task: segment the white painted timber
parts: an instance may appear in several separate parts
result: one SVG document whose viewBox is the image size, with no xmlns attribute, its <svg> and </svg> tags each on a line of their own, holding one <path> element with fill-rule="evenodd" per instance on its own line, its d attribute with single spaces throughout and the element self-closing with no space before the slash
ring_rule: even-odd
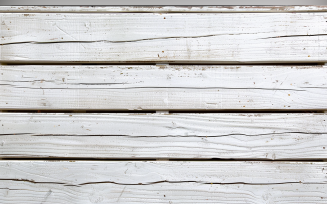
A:
<svg viewBox="0 0 327 204">
<path fill-rule="evenodd" d="M 188 12 L 219 13 L 230 13 L 253 12 L 282 13 L 291 12 L 327 12 L 327 6 L 321 5 L 309 5 L 307 6 L 0 6 L 0 13 L 63 13 L 125 13 L 130 12 L 153 13 L 160 13 L 181 12 L 190 13 Z"/>
<path fill-rule="evenodd" d="M 0 66 L 0 110 L 19 109 L 47 110 L 54 109 L 84 110 L 88 109 L 109 110 L 177 110 L 181 109 L 188 110 L 197 110 L 206 109 L 210 110 L 251 109 L 282 109 L 293 110 L 298 109 L 327 110 L 327 67 L 321 66 L 212 66 L 208 65 L 196 66 L 189 65 L 183 66 L 166 66 L 162 65 L 154 66 L 145 65 L 139 66 L 50 66 L 31 65 L 27 66 Z"/>
<path fill-rule="evenodd" d="M 44 183 L 32 183 L 24 181 L 15 181 L 5 180 L 0 182 L 0 202 L 4 204 L 15 204 L 19 203 L 30 204 L 38 203 L 57 204 L 65 204 L 69 203 L 74 204 L 117 203 L 131 204 L 140 203 L 203 203 L 228 204 L 242 204 L 246 203 L 259 204 L 267 203 L 302 204 L 307 203 L 326 204 L 327 197 L 326 196 L 327 188 L 326 184 L 304 184 L 294 183 L 265 185 L 227 184 L 202 184 L 190 182 L 180 183 L 161 183 L 146 185 L 118 185 L 110 183 L 101 183 L 78 186 L 69 186 L 60 184 Z"/>
<path fill-rule="evenodd" d="M 123 161 L 115 162 L 87 161 L 72 162 L 4 161 L 0 161 L 0 196 L 1 203 L 35 203 L 40 201 L 44 203 L 105 203 L 109 202 L 134 203 L 165 203 L 179 202 L 198 203 L 242 203 L 246 202 L 257 203 L 295 203 L 326 203 L 326 175 L 327 163 L 321 162 L 170 162 L 127 162 Z"/>
<path fill-rule="evenodd" d="M 41 182 L 54 183 L 59 183 L 63 185 L 71 185 L 78 186 L 96 183 L 111 183 L 123 185 L 153 184 L 158 183 L 190 182 L 208 184 L 214 183 L 225 184 L 239 183 L 250 184 L 275 184 L 292 183 L 315 184 L 326 184 L 327 163 L 323 162 L 263 162 L 259 161 L 239 162 L 205 162 L 155 161 L 87 161 L 78 161 L 74 162 L 68 161 L 63 161 L 59 162 L 53 161 L 8 161 L 2 160 L 0 163 L 1 180 L 20 180 L 33 182 L 37 183 Z"/>
<path fill-rule="evenodd" d="M 89 114 L 63 114 L 39 113 L 35 114 L 27 113 L 0 113 L 0 158 L 45 158 L 49 157 L 70 158 L 101 158 L 128 159 L 132 158 L 147 159 L 171 159 L 175 158 L 186 159 L 206 159 L 210 158 L 239 159 L 327 159 L 327 115 L 323 114 Z"/>
<path fill-rule="evenodd" d="M 171 162 L 128 162 L 122 161 L 118 162 L 84 161 L 75 162 L 37 161 L 0 161 L 0 201 L 5 204 L 28 203 L 106 203 L 110 202 L 127 203 L 196 203 L 259 203 L 326 203 L 326 175 L 327 163 L 323 162 Z"/>
<path fill-rule="evenodd" d="M 209 63 L 261 63 L 292 62 L 327 62 L 327 31 L 326 24 L 327 12 L 317 13 L 169 13 L 103 13 L 99 14 L 65 13 L 1 13 L 1 56 L 0 61 L 5 62 L 122 62 L 142 62 L 169 63 L 176 62 L 183 63 L 187 62 L 192 63 L 204 62 Z"/>
</svg>

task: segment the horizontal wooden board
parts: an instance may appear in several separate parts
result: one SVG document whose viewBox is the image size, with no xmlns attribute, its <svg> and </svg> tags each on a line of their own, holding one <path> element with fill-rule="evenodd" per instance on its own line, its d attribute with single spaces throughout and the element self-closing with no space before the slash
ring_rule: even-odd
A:
<svg viewBox="0 0 327 204">
<path fill-rule="evenodd" d="M 6 180 L 0 182 L 0 202 L 6 204 L 15 204 L 19 203 L 32 204 L 37 203 L 64 204 L 68 203 L 75 204 L 114 203 L 122 203 L 127 204 L 142 203 L 204 203 L 227 204 L 237 204 L 250 203 L 254 204 L 271 203 L 297 204 L 304 203 L 326 204 L 326 194 L 327 188 L 325 184 L 291 184 L 261 185 L 227 184 L 222 185 L 218 184 L 201 184 L 189 182 L 183 183 L 162 183 L 147 185 L 118 185 L 110 183 L 106 183 L 90 184 L 77 187 L 58 184 L 46 183 L 32 183 L 24 181 L 10 181 Z"/>
<path fill-rule="evenodd" d="M 326 184 L 327 180 L 326 176 L 327 166 L 327 162 L 257 162 L 253 161 L 245 162 L 193 162 L 167 161 L 163 162 L 137 161 L 68 161 L 55 162 L 39 161 L 3 161 L 0 161 L 1 180 L 18 180 L 40 183 L 58 183 L 64 185 L 80 186 L 95 183 L 112 183 L 120 185 L 144 185 L 160 183 L 188 182 L 208 184 L 214 183 L 221 184 L 275 184 L 292 183 L 315 184 Z"/>
<path fill-rule="evenodd" d="M 111 202 L 132 203 L 195 203 L 266 203 L 326 203 L 326 163 L 264 162 L 98 162 L 43 162 L 1 161 L 0 166 L 0 199 L 1 203 L 11 204 L 20 202 L 27 203 L 105 203 Z"/>
<path fill-rule="evenodd" d="M 218 13 L 122 13 L 83 14 L 57 13 L 1 13 L 1 62 L 19 62 L 140 62 L 163 62 L 196 63 L 200 62 L 213 63 L 260 63 L 293 62 L 327 62 L 327 48 L 326 12 L 314 13 L 226 13 L 222 14 Z"/>
<path fill-rule="evenodd" d="M 109 183 L 90 184 L 78 187 L 47 183 L 31 183 L 23 181 L 0 181 L 0 202 L 6 204 L 46 203 L 53 204 L 63 204 L 70 203 L 74 204 L 115 203 L 201 203 L 236 204 L 251 203 L 255 204 L 270 203 L 283 203 L 287 204 L 300 203 L 310 203 L 325 204 L 327 187 L 323 184 L 288 184 L 266 185 L 223 184 L 215 184 L 181 183 L 163 183 L 147 185 L 117 185 Z"/>
<path fill-rule="evenodd" d="M 39 13 L 41 12 L 52 13 L 50 12 L 59 13 L 113 13 L 119 12 L 124 13 L 128 12 L 155 13 L 184 12 L 188 13 L 191 12 L 218 13 L 225 12 L 229 13 L 248 12 L 276 12 L 280 13 L 293 12 L 327 12 L 327 6 L 321 5 L 311 5 L 309 6 L 0 6 L 0 13 Z"/>
<path fill-rule="evenodd" d="M 281 110 L 285 109 L 290 110 L 300 109 L 327 110 L 327 67 L 319 66 L 204 66 L 163 66 L 151 66 L 147 65 L 137 66 L 46 66 L 31 65 L 33 66 L 0 66 L 0 109 L 5 110 L 29 109 L 34 110 L 49 110 L 53 109 L 80 110 L 199 110 L 228 110 L 235 109 L 239 110 L 260 109 Z"/>
<path fill-rule="evenodd" d="M 230 159 L 327 159 L 327 115 L 323 114 L 75 114 L 54 114 L 0 113 L 0 158 L 35 158 L 39 157 L 80 158 L 92 158 L 155 159 L 159 158 L 200 159 L 217 158 Z"/>
</svg>

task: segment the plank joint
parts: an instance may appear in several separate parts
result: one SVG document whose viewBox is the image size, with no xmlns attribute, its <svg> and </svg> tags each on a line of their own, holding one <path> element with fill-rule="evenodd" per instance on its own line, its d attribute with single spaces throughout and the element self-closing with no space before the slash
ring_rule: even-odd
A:
<svg viewBox="0 0 327 204">
<path fill-rule="evenodd" d="M 163 111 L 156 111 L 156 114 L 169 114 L 169 111 L 165 111 L 167 110 Z"/>
</svg>

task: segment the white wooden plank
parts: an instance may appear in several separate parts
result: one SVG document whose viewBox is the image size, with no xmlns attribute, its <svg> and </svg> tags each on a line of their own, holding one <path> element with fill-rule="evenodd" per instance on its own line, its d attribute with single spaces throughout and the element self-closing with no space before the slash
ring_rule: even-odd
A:
<svg viewBox="0 0 327 204">
<path fill-rule="evenodd" d="M 300 109 L 327 110 L 327 104 L 327 67 L 319 66 L 211 66 L 207 65 L 197 66 L 190 65 L 186 66 L 151 66 L 145 65 L 137 66 L 35 66 L 0 66 L 0 73 L 0 109 L 4 110 L 15 109 L 29 109 L 40 110 L 59 109 L 82 110 L 88 109 L 109 110 L 171 110 L 175 109 L 194 110 L 204 109 L 213 110 L 225 110 L 236 109 L 240 110 L 257 109 L 284 109 L 291 110 Z"/>
<path fill-rule="evenodd" d="M 82 12 L 91 13 L 115 13 L 120 12 L 124 13 L 131 12 L 158 13 L 162 12 L 166 13 L 175 12 L 201 12 L 205 13 L 209 12 L 216 13 L 221 13 L 256 12 L 276 12 L 280 13 L 289 12 L 327 12 L 327 6 L 321 5 L 306 5 L 304 6 L 0 6 L 0 13 L 39 13 L 43 12 L 50 13 L 52 12 L 57 13 L 84 13 Z"/>
<path fill-rule="evenodd" d="M 323 114 L 53 114 L 1 113 L 0 118 L 0 157 L 5 158 L 61 157 L 72 158 L 144 158 L 148 159 L 165 158 L 175 158 L 188 159 L 192 158 L 203 159 L 213 158 L 252 159 L 327 159 L 327 142 L 326 127 L 327 115 Z"/>
<path fill-rule="evenodd" d="M 69 185 L 78 186 L 95 183 L 112 183 L 120 185 L 128 185 L 164 183 L 185 182 L 191 182 L 207 184 L 215 183 L 224 184 L 242 183 L 247 184 L 275 184 L 292 183 L 325 184 L 327 181 L 326 175 L 327 167 L 327 162 L 256 162 L 252 161 L 246 162 L 190 162 L 170 161 L 166 162 L 134 161 L 78 161 L 74 162 L 64 161 L 59 162 L 35 161 L 3 161 L 0 161 L 1 180 L 19 180 L 35 182 L 58 183 L 65 185 Z"/>
<path fill-rule="evenodd" d="M 0 202 L 6 204 L 15 204 L 19 203 L 32 204 L 36 203 L 63 204 L 69 203 L 74 204 L 115 203 L 126 203 L 130 204 L 139 203 L 200 203 L 237 204 L 250 203 L 254 204 L 271 203 L 299 204 L 306 203 L 326 204 L 326 194 L 327 188 L 325 184 L 288 184 L 266 185 L 223 184 L 225 185 L 215 184 L 181 183 L 162 183 L 147 185 L 117 185 L 109 183 L 104 183 L 83 185 L 78 187 L 47 183 L 33 183 L 22 181 L 0 181 Z"/>
<path fill-rule="evenodd" d="M 34 203 L 39 200 L 50 203 L 104 203 L 111 201 L 127 203 L 136 202 L 155 202 L 159 203 L 172 201 L 181 202 L 200 202 L 243 203 L 247 201 L 253 203 L 274 202 L 291 203 L 324 203 L 326 198 L 326 163 L 320 162 L 211 162 L 98 162 L 84 161 L 74 162 L 0 161 L 1 178 L 0 187 L 1 201 L 5 203 L 16 203 L 22 201 L 26 203 Z"/>
<path fill-rule="evenodd" d="M 26 203 L 34 203 L 38 201 L 50 203 L 104 203 L 109 202 L 136 203 L 188 202 L 243 203 L 247 201 L 253 203 L 279 202 L 284 203 L 324 203 L 326 196 L 326 175 L 327 163 L 321 162 L 212 162 L 102 162 L 81 161 L 77 162 L 44 162 L 0 161 L 0 189 L 1 201 L 5 203 L 16 203 L 22 201 Z"/>
<path fill-rule="evenodd" d="M 1 136 L 1 144 L 0 157 L 5 158 L 51 158 L 55 157 L 66 158 L 90 158 L 131 159 L 156 159 L 160 158 L 167 159 L 204 159 L 213 158 L 236 159 L 269 159 L 273 160 L 278 159 L 327 159 L 327 154 L 325 149 L 327 148 L 327 134 L 313 134 L 285 133 L 287 134 L 256 136 L 251 137 L 239 135 L 224 137 L 198 137 L 194 136 L 184 137 L 143 137 L 113 136 L 40 136 L 21 135 Z"/>
<path fill-rule="evenodd" d="M 33 14 L 5 13 L 1 14 L 1 62 L 141 62 L 188 62 L 235 63 L 244 62 L 251 63 L 284 62 L 323 62 L 327 61 L 326 13 L 319 13 L 231 13 L 220 14 L 210 13 L 168 13 L 164 14 L 152 13 L 123 13 L 81 14 L 37 13 Z"/>
</svg>

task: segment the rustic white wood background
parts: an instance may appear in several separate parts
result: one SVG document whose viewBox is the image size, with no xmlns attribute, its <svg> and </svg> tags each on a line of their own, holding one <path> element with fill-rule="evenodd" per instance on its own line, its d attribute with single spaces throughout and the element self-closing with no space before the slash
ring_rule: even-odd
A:
<svg viewBox="0 0 327 204">
<path fill-rule="evenodd" d="M 199 203 L 327 203 L 327 79 L 327 10 L 327 6 L 217 6 L 191 7 L 156 6 L 120 7 L 100 6 L 82 7 L 66 6 L 0 6 L 0 204 L 29 203 Z"/>
</svg>

